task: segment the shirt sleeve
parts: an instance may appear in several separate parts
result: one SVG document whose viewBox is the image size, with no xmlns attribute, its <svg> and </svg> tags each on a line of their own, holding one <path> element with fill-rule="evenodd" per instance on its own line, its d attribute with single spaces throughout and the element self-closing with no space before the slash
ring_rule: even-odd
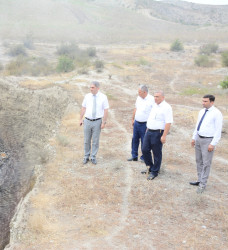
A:
<svg viewBox="0 0 228 250">
<path fill-rule="evenodd" d="M 173 116 L 172 107 L 171 106 L 167 106 L 169 107 L 167 110 L 165 118 L 165 123 L 173 123 Z"/>
<path fill-rule="evenodd" d="M 84 107 L 86 107 L 87 97 L 86 99 L 87 95 L 86 95 L 83 100 L 82 105 L 82 107 L 86 108 Z"/>
<path fill-rule="evenodd" d="M 216 114 L 215 123 L 215 133 L 211 143 L 210 144 L 214 146 L 218 143 L 221 137 L 222 128 L 223 118 L 222 113 L 220 111 Z"/>
<path fill-rule="evenodd" d="M 105 96 L 103 105 L 104 109 L 108 109 L 109 108 L 109 104 L 108 101 L 107 96 Z"/>
</svg>

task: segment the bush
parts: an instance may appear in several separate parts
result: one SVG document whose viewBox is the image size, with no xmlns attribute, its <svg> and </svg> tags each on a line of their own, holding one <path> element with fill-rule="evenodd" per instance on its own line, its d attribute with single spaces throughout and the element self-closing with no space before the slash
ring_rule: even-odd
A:
<svg viewBox="0 0 228 250">
<path fill-rule="evenodd" d="M 31 33 L 30 33 L 28 34 L 27 34 L 23 41 L 24 46 L 29 49 L 34 49 L 34 46 L 33 37 Z"/>
<path fill-rule="evenodd" d="M 4 68 L 3 64 L 1 62 L 0 64 L 0 70 L 1 72 Z"/>
<path fill-rule="evenodd" d="M 95 57 L 96 55 L 96 48 L 94 47 L 89 47 L 86 51 L 86 52 L 89 57 Z"/>
<path fill-rule="evenodd" d="M 53 72 L 53 68 L 48 63 L 46 59 L 44 58 L 33 58 L 33 59 L 26 57 L 20 56 L 16 58 L 16 60 L 10 62 L 6 67 L 6 69 L 9 75 L 21 75 L 25 74 L 35 76 L 43 75 L 47 75 Z"/>
<path fill-rule="evenodd" d="M 9 75 L 16 75 L 16 76 L 24 74 L 28 72 L 29 65 L 28 63 L 28 59 L 22 56 L 20 56 L 15 59 L 17 60 L 12 61 L 6 66 L 6 70 L 7 70 Z"/>
<path fill-rule="evenodd" d="M 9 55 L 12 56 L 26 56 L 26 51 L 24 47 L 22 46 L 24 45 L 14 45 L 16 46 L 12 46 L 9 50 Z"/>
<path fill-rule="evenodd" d="M 48 63 L 46 59 L 42 57 L 38 58 L 35 58 L 35 61 L 32 63 L 31 68 L 31 73 L 33 76 L 37 76 L 41 75 L 45 76 L 51 74 L 53 71 L 53 69 L 51 65 L 49 64 Z"/>
<path fill-rule="evenodd" d="M 84 67 L 78 70 L 78 74 L 88 74 L 88 68 Z"/>
<path fill-rule="evenodd" d="M 228 77 L 225 79 L 221 82 L 220 81 L 220 86 L 224 89 L 228 89 Z"/>
<path fill-rule="evenodd" d="M 226 51 L 222 53 L 222 62 L 223 66 L 228 67 L 228 51 Z"/>
<path fill-rule="evenodd" d="M 96 68 L 97 72 L 102 72 L 102 70 L 104 67 L 104 65 L 102 61 L 100 60 L 96 60 L 94 64 L 95 68 Z"/>
<path fill-rule="evenodd" d="M 214 61 L 213 61 L 206 55 L 200 55 L 196 58 L 195 59 L 195 64 L 200 67 L 212 67 L 214 65 Z"/>
<path fill-rule="evenodd" d="M 176 39 L 171 45 L 170 50 L 173 51 L 182 51 L 184 48 L 182 42 L 178 39 Z"/>
<path fill-rule="evenodd" d="M 62 56 L 60 56 L 59 59 L 57 67 L 57 71 L 60 72 L 69 72 L 73 70 L 74 70 L 75 66 L 74 65 L 73 59 L 71 57 L 64 55 Z"/>
<path fill-rule="evenodd" d="M 218 46 L 218 45 L 214 43 L 209 43 L 211 44 L 202 45 L 204 46 L 200 47 L 200 54 L 210 55 L 211 53 L 215 53 L 217 52 L 219 47 Z"/>
<path fill-rule="evenodd" d="M 70 57 L 71 58 L 73 59 L 76 58 L 77 55 L 80 54 L 80 50 L 78 46 L 72 43 L 70 44 L 61 44 L 57 49 L 57 55 Z"/>
</svg>

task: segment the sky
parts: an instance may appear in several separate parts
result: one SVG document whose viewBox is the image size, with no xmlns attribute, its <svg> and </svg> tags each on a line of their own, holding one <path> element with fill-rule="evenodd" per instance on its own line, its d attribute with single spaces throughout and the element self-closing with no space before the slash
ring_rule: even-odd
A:
<svg viewBox="0 0 228 250">
<path fill-rule="evenodd" d="M 204 4 L 219 5 L 228 5 L 228 0 L 184 0 L 184 1 L 197 3 Z"/>
</svg>

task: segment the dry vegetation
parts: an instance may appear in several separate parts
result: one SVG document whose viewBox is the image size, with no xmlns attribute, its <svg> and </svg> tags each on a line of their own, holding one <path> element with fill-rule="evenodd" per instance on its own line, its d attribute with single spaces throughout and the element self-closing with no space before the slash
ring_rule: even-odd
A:
<svg viewBox="0 0 228 250">
<path fill-rule="evenodd" d="M 227 73 L 227 68 L 222 68 L 219 59 L 213 68 L 200 68 L 194 65 L 194 59 L 200 46 L 192 45 L 185 46 L 185 52 L 169 52 L 169 44 L 153 44 L 141 46 L 107 46 L 98 47 L 99 57 L 106 62 L 104 72 L 100 74 L 91 70 L 88 75 L 79 75 L 74 72 L 63 75 L 61 87 L 76 101 L 67 108 L 57 136 L 50 139 L 49 144 L 53 152 L 52 159 L 42 167 L 34 189 L 26 198 L 12 224 L 11 243 L 7 249 L 15 250 L 40 249 L 200 249 L 228 249 L 227 182 L 228 113 L 227 92 L 216 87 Z M 139 82 L 148 84 L 151 94 L 156 89 L 165 89 L 166 99 L 173 107 L 175 121 L 163 150 L 164 156 L 160 175 L 155 180 L 147 182 L 146 176 L 139 172 L 145 168 L 144 164 L 137 162 L 130 163 L 126 161 L 130 153 L 132 131 L 130 123 Z M 216 94 L 216 106 L 224 113 L 224 129 L 221 142 L 217 148 L 207 189 L 202 195 L 196 195 L 196 189 L 187 183 L 196 178 L 194 150 L 189 147 L 198 111 L 201 107 L 201 97 L 204 92 Z M 110 109 L 107 127 L 102 132 L 97 166 L 88 163 L 83 167 L 83 130 L 79 125 L 79 112 L 83 97 L 89 90 L 89 82 L 95 79 L 100 80 L 102 91 L 109 96 Z M 51 87 L 48 78 L 36 82 L 20 81 L 23 88 L 39 88 L 39 83 L 44 89 Z M 147 63 L 139 63 L 143 57 Z"/>
</svg>

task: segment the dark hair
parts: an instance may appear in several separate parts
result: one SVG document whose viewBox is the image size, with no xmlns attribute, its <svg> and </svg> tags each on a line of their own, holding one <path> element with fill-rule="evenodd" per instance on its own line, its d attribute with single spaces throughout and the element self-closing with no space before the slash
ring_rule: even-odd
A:
<svg viewBox="0 0 228 250">
<path fill-rule="evenodd" d="M 209 98 L 210 102 L 214 102 L 215 100 L 215 96 L 208 94 L 206 95 L 204 95 L 203 98 Z"/>
</svg>

